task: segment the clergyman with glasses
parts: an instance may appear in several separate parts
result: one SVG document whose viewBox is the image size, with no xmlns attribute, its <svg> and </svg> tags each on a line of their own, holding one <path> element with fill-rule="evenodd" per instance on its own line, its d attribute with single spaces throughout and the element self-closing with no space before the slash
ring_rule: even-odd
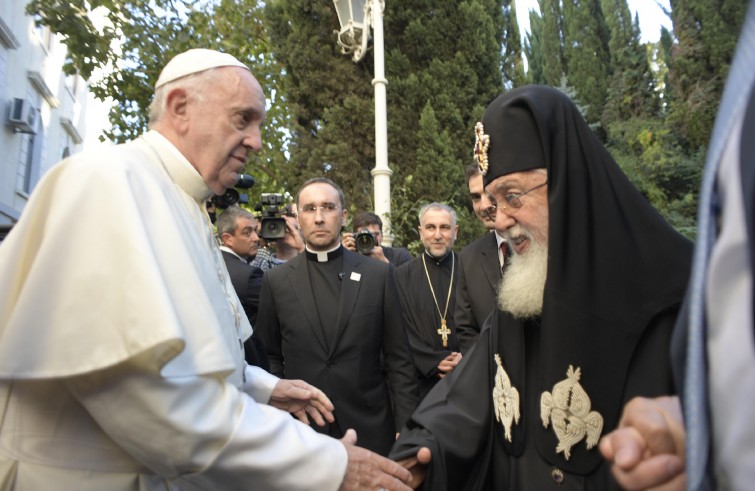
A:
<svg viewBox="0 0 755 491">
<path fill-rule="evenodd" d="M 337 438 L 343 437 L 348 429 L 355 429 L 360 446 L 386 456 L 400 429 L 418 404 L 417 385 L 413 364 L 391 266 L 342 247 L 340 233 L 347 215 L 342 189 L 326 178 L 315 178 L 304 183 L 297 194 L 298 222 L 306 245 L 304 253 L 267 272 L 263 280 L 256 329 L 269 357 L 272 372 L 282 378 L 303 379 L 315 384 L 335 403 L 335 421 L 314 429 Z M 381 365 L 381 356 L 385 361 L 385 371 Z"/>
<path fill-rule="evenodd" d="M 430 450 L 430 464 L 415 467 L 414 485 L 424 477 L 424 489 L 620 490 L 597 446 L 600 437 L 616 427 L 623 405 L 635 395 L 655 396 L 673 391 L 669 346 L 672 329 L 684 293 L 691 256 L 691 244 L 668 225 L 633 186 L 590 129 L 571 100 L 558 90 L 542 86 L 525 86 L 502 94 L 488 106 L 477 132 L 475 155 L 487 190 L 496 201 L 496 226 L 511 247 L 512 255 L 500 284 L 498 307 L 486 321 L 476 345 L 464 357 L 459 365 L 427 394 L 403 431 L 390 457 L 416 457 Z"/>
</svg>

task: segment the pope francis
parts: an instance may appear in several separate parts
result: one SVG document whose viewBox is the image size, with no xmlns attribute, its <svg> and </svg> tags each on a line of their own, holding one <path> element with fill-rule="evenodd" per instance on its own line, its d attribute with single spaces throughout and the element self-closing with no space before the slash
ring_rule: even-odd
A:
<svg viewBox="0 0 755 491">
<path fill-rule="evenodd" d="M 243 489 L 276 490 L 384 488 L 408 490 L 409 472 L 397 464 L 358 447 L 353 431 L 340 441 L 316 433 L 287 413 L 303 421 L 332 420 L 332 403 L 317 389 L 300 381 L 283 381 L 243 362 L 243 341 L 252 333 L 215 242 L 204 203 L 212 193 L 221 194 L 235 183 L 250 153 L 261 149 L 260 127 L 265 118 L 265 98 L 260 85 L 246 66 L 230 55 L 206 49 L 192 49 L 173 58 L 160 73 L 150 111 L 150 131 L 129 143 L 74 156 L 53 167 L 37 186 L 19 221 L 0 248 L 0 490 L 68 490 Z"/>
</svg>

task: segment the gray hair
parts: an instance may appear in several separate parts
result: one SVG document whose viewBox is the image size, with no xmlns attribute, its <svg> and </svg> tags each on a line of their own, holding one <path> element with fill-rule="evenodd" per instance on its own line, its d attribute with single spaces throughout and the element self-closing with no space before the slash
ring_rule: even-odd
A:
<svg viewBox="0 0 755 491">
<path fill-rule="evenodd" d="M 186 90 L 188 97 L 198 102 L 203 102 L 210 91 L 212 86 L 221 82 L 221 78 L 227 74 L 219 69 L 224 67 L 217 67 L 185 76 L 167 83 L 156 89 L 153 99 L 149 107 L 149 121 L 148 125 L 149 129 L 153 129 L 153 126 L 161 120 L 165 113 L 167 101 L 167 95 L 172 90 L 179 87 Z"/>
<path fill-rule="evenodd" d="M 429 209 L 436 209 L 443 210 L 447 212 L 451 215 L 452 219 L 452 226 L 456 226 L 458 218 L 456 213 L 454 209 L 447 205 L 442 203 L 434 202 L 425 205 L 421 208 L 418 214 L 420 225 L 422 224 L 424 216 Z"/>
<path fill-rule="evenodd" d="M 235 234 L 237 227 L 237 218 L 248 218 L 254 220 L 254 216 L 248 211 L 236 205 L 227 207 L 219 217 L 218 216 L 216 223 L 217 236 L 222 239 L 223 234 L 228 233 L 232 235 Z"/>
</svg>

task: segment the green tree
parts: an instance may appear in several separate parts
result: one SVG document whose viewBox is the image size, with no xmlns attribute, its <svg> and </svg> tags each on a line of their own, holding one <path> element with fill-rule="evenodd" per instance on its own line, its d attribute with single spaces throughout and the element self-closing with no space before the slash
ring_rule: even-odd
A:
<svg viewBox="0 0 755 491">
<path fill-rule="evenodd" d="M 650 69 L 646 47 L 640 43 L 639 19 L 635 17 L 633 23 L 626 0 L 602 0 L 603 10 L 606 14 L 606 21 L 611 33 L 609 45 L 612 74 L 609 83 L 606 102 L 601 119 L 602 126 L 608 131 L 611 124 L 628 118 L 655 115 L 658 109 L 653 73 Z"/>
<path fill-rule="evenodd" d="M 81 0 L 34 0 L 27 5 L 27 11 L 52 30 L 63 35 L 70 57 L 65 71 L 72 73 L 77 71 L 87 78 L 97 68 L 107 68 L 103 78 L 90 84 L 90 89 L 95 96 L 103 100 L 110 98 L 115 102 L 109 114 L 111 128 L 105 131 L 105 136 L 115 142 L 129 141 L 147 130 L 148 108 L 152 98 L 154 84 L 162 68 L 174 55 L 193 47 L 213 48 L 232 54 L 252 68 L 269 97 L 267 120 L 263 152 L 251 157 L 246 170 L 255 175 L 258 183 L 250 192 L 253 204 L 261 192 L 282 190 L 280 169 L 285 167 L 288 119 L 288 111 L 278 83 L 281 78 L 281 68 L 270 55 L 260 2 L 256 0 L 219 0 L 201 4 L 188 0 L 134 0 L 114 0 L 85 2 Z M 91 8 L 107 7 L 107 26 L 99 31 L 90 20 Z"/>
<path fill-rule="evenodd" d="M 578 92 L 581 103 L 587 107 L 587 121 L 592 124 L 600 121 L 607 94 L 607 83 L 610 71 L 610 57 L 608 45 L 609 35 L 599 0 L 565 0 L 563 4 L 564 24 L 564 56 L 567 68 L 566 73 L 570 82 Z"/>
<path fill-rule="evenodd" d="M 540 11 L 542 16 L 541 52 L 542 60 L 542 67 L 544 83 L 551 86 L 558 86 L 561 80 L 561 76 L 567 73 L 566 64 L 564 53 L 563 19 L 559 0 L 539 0 Z"/>
<path fill-rule="evenodd" d="M 409 245 L 418 239 L 416 211 L 424 202 L 439 200 L 455 206 L 463 221 L 473 223 L 462 169 L 471 162 L 474 123 L 481 118 L 484 106 L 503 89 L 503 11 L 501 2 L 492 0 L 470 0 L 459 2 L 431 2 L 427 0 L 386 3 L 384 18 L 386 76 L 388 80 L 388 159 L 392 171 L 392 222 L 397 244 Z M 289 189 L 296 189 L 305 179 L 325 174 L 344 188 L 351 211 L 373 209 L 370 171 L 374 166 L 373 63 L 371 53 L 357 64 L 338 52 L 333 31 L 339 25 L 332 5 L 304 0 L 278 0 L 269 2 L 266 11 L 274 55 L 285 68 L 285 93 L 292 116 L 290 152 L 286 183 Z M 475 236 L 470 232 L 459 239 L 461 245 Z"/>
<path fill-rule="evenodd" d="M 528 68 L 526 75 L 526 82 L 532 84 L 545 84 L 544 69 L 544 58 L 542 45 L 543 29 L 544 28 L 543 19 L 537 11 L 532 9 L 528 12 L 530 24 L 530 31 L 526 34 L 526 38 L 524 46 L 524 54 L 527 60 Z"/>
<path fill-rule="evenodd" d="M 685 146 L 692 151 L 706 145 L 711 133 L 716 111 L 723 89 L 739 33 L 745 15 L 747 0 L 671 0 L 671 14 L 676 42 L 673 47 L 669 61 L 669 82 L 671 94 L 669 121 L 686 142 Z"/>
<path fill-rule="evenodd" d="M 524 64 L 522 54 L 522 46 L 520 33 L 516 13 L 516 5 L 514 0 L 504 0 L 502 8 L 504 29 L 503 36 L 503 45 L 504 49 L 503 60 L 503 69 L 504 87 L 511 88 L 523 85 L 525 81 Z"/>
</svg>

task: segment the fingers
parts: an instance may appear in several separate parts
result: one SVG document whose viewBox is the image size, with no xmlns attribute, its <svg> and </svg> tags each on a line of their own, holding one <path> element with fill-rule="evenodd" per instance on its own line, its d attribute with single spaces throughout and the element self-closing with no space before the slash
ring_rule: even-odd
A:
<svg viewBox="0 0 755 491">
<path fill-rule="evenodd" d="M 314 389 L 314 393 L 313 397 L 312 402 L 315 406 L 320 412 L 332 412 L 334 409 L 334 405 L 330 399 L 319 389 Z"/>
<path fill-rule="evenodd" d="M 426 465 L 430 463 L 432 459 L 431 450 L 427 447 L 421 447 L 417 454 L 417 459 L 420 464 Z"/>
<path fill-rule="evenodd" d="M 684 464 L 680 458 L 673 455 L 665 454 L 649 458 L 642 461 L 630 470 L 626 470 L 614 465 L 612 469 L 613 475 L 622 488 L 628 491 L 652 489 L 658 491 L 684 490 L 685 485 Z"/>
<path fill-rule="evenodd" d="M 645 441 L 637 431 L 633 428 L 624 427 L 616 430 L 603 437 L 600 442 L 599 448 L 604 457 L 622 469 L 630 469 L 639 463 L 646 448 Z"/>
<path fill-rule="evenodd" d="M 680 406 L 677 398 L 664 397 L 653 399 L 641 398 L 637 397 L 631 400 L 625 407 L 619 426 L 634 428 L 645 441 L 645 445 L 652 455 L 665 454 L 674 454 L 683 457 L 684 453 L 684 432 Z"/>
<path fill-rule="evenodd" d="M 345 445 L 356 445 L 357 441 L 357 435 L 356 431 L 352 429 L 348 429 L 344 435 L 345 436 L 341 438 L 341 442 Z"/>
<path fill-rule="evenodd" d="M 618 428 L 604 437 L 600 443 L 600 450 L 604 457 L 612 463 L 612 473 L 621 486 L 627 490 L 652 489 L 656 491 L 667 491 L 683 489 L 685 479 L 684 472 L 684 432 L 681 420 L 681 410 L 677 398 L 664 397 L 655 399 L 639 398 L 632 399 L 625 407 Z"/>
</svg>

